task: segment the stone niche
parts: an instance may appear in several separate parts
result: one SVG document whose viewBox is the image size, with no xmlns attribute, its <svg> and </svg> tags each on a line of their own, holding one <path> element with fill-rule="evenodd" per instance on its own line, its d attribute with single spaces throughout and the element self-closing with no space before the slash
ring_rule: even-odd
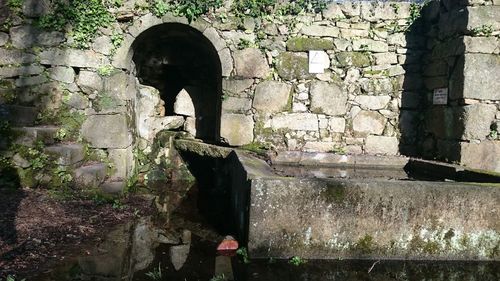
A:
<svg viewBox="0 0 500 281">
<path fill-rule="evenodd" d="M 217 51 L 212 44 L 202 33 L 187 25 L 175 23 L 168 23 L 152 27 L 138 36 L 133 46 L 134 53 L 133 60 L 135 64 L 138 79 L 140 84 L 156 89 L 157 93 L 142 94 L 138 99 L 150 97 L 153 101 L 156 94 L 158 99 L 148 107 L 160 107 L 160 114 L 156 117 L 175 118 L 176 127 L 180 127 L 197 138 L 209 141 L 218 141 L 220 128 L 222 80 L 222 69 Z M 148 111 L 152 109 L 138 108 L 137 116 L 141 116 L 138 121 L 139 132 L 146 131 L 147 139 L 151 139 L 151 131 L 156 132 L 159 128 L 148 130 L 150 116 L 141 111 Z M 167 125 L 162 129 L 172 129 L 172 126 Z M 184 118 L 183 123 L 178 123 L 180 117 Z M 139 100 L 138 104 L 146 104 Z"/>
</svg>

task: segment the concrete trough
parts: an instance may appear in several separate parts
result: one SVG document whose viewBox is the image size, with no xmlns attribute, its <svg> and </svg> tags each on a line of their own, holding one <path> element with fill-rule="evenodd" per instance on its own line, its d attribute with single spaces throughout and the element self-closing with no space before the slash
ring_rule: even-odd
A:
<svg viewBox="0 0 500 281">
<path fill-rule="evenodd" d="M 394 259 L 427 260 L 500 260 L 500 186 L 496 183 L 455 182 L 443 179 L 439 181 L 426 181 L 395 177 L 369 177 L 319 178 L 314 174 L 309 177 L 292 177 L 279 175 L 265 162 L 239 152 L 233 152 L 229 157 L 232 169 L 232 206 L 241 237 L 247 238 L 249 254 L 254 258 L 288 258 L 294 256 L 310 259 Z M 411 161 L 407 159 L 358 158 L 327 155 L 293 154 L 289 157 L 279 156 L 273 160 L 280 159 L 288 164 L 320 166 L 324 168 L 346 164 L 346 169 L 360 170 L 362 166 L 378 169 L 385 165 L 386 170 L 400 173 Z M 456 173 L 463 175 L 463 169 L 455 169 Z M 445 178 L 453 177 L 451 171 Z M 289 161 L 293 155 L 295 162 Z M 324 162 L 328 158 L 334 161 Z M 344 163 L 335 163 L 336 159 Z M 376 159 L 380 165 L 375 165 Z"/>
</svg>

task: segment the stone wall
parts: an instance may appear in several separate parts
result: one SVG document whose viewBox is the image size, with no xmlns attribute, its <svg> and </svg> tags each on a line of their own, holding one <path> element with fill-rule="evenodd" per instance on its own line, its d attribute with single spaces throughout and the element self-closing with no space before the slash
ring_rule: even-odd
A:
<svg viewBox="0 0 500 281">
<path fill-rule="evenodd" d="M 152 27 L 175 23 L 189 27 L 188 36 L 201 37 L 212 44 L 206 54 L 216 56 L 221 65 L 210 66 L 221 71 L 215 86 L 222 101 L 214 101 L 211 117 L 221 115 L 220 120 L 214 120 L 223 140 L 234 146 L 259 143 L 281 150 L 331 151 L 342 153 L 395 154 L 419 154 L 419 143 L 432 144 L 431 148 L 424 146 L 431 158 L 448 140 L 461 145 L 462 156 L 478 145 L 498 147 L 498 141 L 480 142 L 494 129 L 491 124 L 499 120 L 497 92 L 486 91 L 494 88 L 499 79 L 486 79 L 479 84 L 474 78 L 498 75 L 498 38 L 497 1 L 472 1 L 480 7 L 467 8 L 470 18 L 466 29 L 448 30 L 449 34 L 463 34 L 486 24 L 477 22 L 484 18 L 491 20 L 493 30 L 492 37 L 463 37 L 463 44 L 470 44 L 462 57 L 463 71 L 441 70 L 438 58 L 427 58 L 426 79 L 422 78 L 423 55 L 437 53 L 440 45 L 432 42 L 443 39 L 426 29 L 427 25 L 418 19 L 419 6 L 403 2 L 357 2 L 331 3 L 323 12 L 288 16 L 276 15 L 264 18 L 237 17 L 229 10 L 231 0 L 224 7 L 192 22 L 169 13 L 160 18 L 150 13 L 145 0 L 129 0 L 109 10 L 115 17 L 115 21 L 100 30 L 87 49 L 74 49 L 74 39 L 70 29 L 64 32 L 39 29 L 36 25 L 37 19 L 51 10 L 50 1 L 24 0 L 22 7 L 12 8 L 2 0 L 0 12 L 0 103 L 7 116 L 23 126 L 57 125 L 64 142 L 86 142 L 90 152 L 110 161 L 114 167 L 113 178 L 124 179 L 132 176 L 137 156 L 134 151 L 150 152 L 157 133 L 164 129 L 183 130 L 194 133 L 205 116 L 192 116 L 179 113 L 166 114 L 164 101 L 158 89 L 141 84 L 133 55 L 141 52 L 136 43 L 143 33 Z M 427 120 L 444 120 L 439 114 L 476 124 L 483 127 L 466 127 L 464 138 L 444 136 L 423 123 L 428 105 L 425 92 L 441 85 L 443 75 L 452 82 L 464 76 L 463 85 L 450 86 L 451 100 L 449 106 L 428 110 L 432 115 Z M 459 26 L 460 10 L 443 11 L 454 1 L 442 1 L 443 10 L 437 22 L 456 21 Z M 320 73 L 311 74 L 309 70 L 310 51 L 315 51 L 314 58 Z M 168 66 L 168 61 L 158 56 L 151 58 L 152 65 Z M 488 76 L 476 70 L 479 65 L 492 65 Z M 197 93 L 192 93 L 191 99 L 204 94 L 202 89 Z M 457 108 L 467 113 L 454 117 Z M 432 22 L 436 22 L 436 15 L 430 15 Z M 452 54 L 439 57 L 460 56 Z M 431 38 L 429 45 L 425 35 Z"/>
<path fill-rule="evenodd" d="M 423 73 L 427 96 L 425 132 L 426 138 L 423 143 L 423 152 L 425 156 L 460 162 L 458 163 L 475 168 L 500 171 L 500 139 L 498 133 L 500 118 L 500 60 L 500 52 L 498 39 L 500 28 L 500 1 L 443 1 L 441 8 L 434 7 L 425 13 L 425 20 L 430 23 L 428 35 L 428 49 L 423 66 Z M 448 102 L 443 105 L 433 105 L 432 96 L 433 91 L 440 88 L 448 89 Z"/>
</svg>

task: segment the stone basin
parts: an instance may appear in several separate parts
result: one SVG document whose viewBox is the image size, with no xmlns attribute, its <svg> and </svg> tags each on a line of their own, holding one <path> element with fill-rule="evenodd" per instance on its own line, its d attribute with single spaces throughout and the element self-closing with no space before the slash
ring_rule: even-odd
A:
<svg viewBox="0 0 500 281">
<path fill-rule="evenodd" d="M 399 157 L 350 156 L 319 153 L 291 152 L 278 155 L 273 160 L 274 169 L 263 161 L 236 151 L 228 157 L 232 164 L 232 205 L 241 236 L 247 237 L 249 254 L 255 258 L 288 258 L 294 256 L 310 259 L 383 259 L 414 260 L 500 260 L 500 186 L 496 175 L 467 170 L 462 167 Z M 473 180 L 481 183 L 467 182 L 466 174 Z"/>
</svg>

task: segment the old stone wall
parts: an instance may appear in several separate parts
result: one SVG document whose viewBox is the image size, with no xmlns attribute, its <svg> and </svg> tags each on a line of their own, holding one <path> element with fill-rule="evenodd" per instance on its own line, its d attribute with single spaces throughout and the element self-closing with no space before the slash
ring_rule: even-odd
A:
<svg viewBox="0 0 500 281">
<path fill-rule="evenodd" d="M 78 161 L 108 161 L 112 167 L 111 177 L 123 180 L 132 176 L 139 154 L 150 153 L 157 133 L 163 129 L 184 130 L 194 135 L 205 117 L 177 112 L 169 113 L 159 90 L 147 85 L 139 74 L 155 73 L 155 67 L 168 67 L 172 62 L 158 53 L 148 61 L 143 55 L 140 62 L 151 67 L 137 69 L 134 55 L 145 50 L 136 43 L 142 34 L 151 28 L 173 23 L 188 27 L 183 38 L 187 41 L 198 37 L 211 43 L 202 56 L 213 55 L 221 63 L 208 69 L 220 69 L 219 81 L 212 84 L 220 101 L 208 104 L 199 100 L 195 112 L 203 112 L 213 107 L 210 117 L 218 116 L 215 127 L 223 141 L 235 146 L 255 144 L 282 150 L 331 151 L 339 153 L 400 154 L 419 155 L 422 142 L 429 158 L 441 153 L 449 140 L 461 146 L 461 156 L 471 152 L 477 145 L 498 147 L 498 141 L 485 141 L 488 134 L 492 137 L 498 123 L 498 91 L 487 91 L 497 88 L 498 64 L 498 1 L 470 1 L 468 23 L 461 29 L 451 29 L 461 24 L 462 10 L 448 7 L 455 1 L 436 2 L 427 24 L 420 18 L 420 5 L 403 2 L 356 2 L 330 3 L 323 12 L 284 16 L 278 13 L 264 17 L 237 16 L 230 11 L 231 0 L 225 6 L 193 21 L 168 13 L 160 17 L 152 13 L 151 2 L 143 0 L 127 0 L 117 6 L 106 6 L 114 19 L 95 32 L 96 38 L 84 45 L 71 25 L 60 31 L 39 28 L 40 18 L 52 11 L 51 1 L 26 0 L 9 2 L 2 0 L 0 7 L 0 103 L 4 120 L 9 120 L 12 127 L 36 127 L 37 134 L 48 131 L 39 127 L 55 126 L 47 132 L 59 143 L 84 143 L 86 156 L 79 155 Z M 437 107 L 429 105 L 427 93 L 446 81 L 450 82 L 450 105 Z M 434 129 L 435 120 L 447 120 L 450 116 L 454 120 L 464 120 L 475 126 L 468 126 L 461 137 L 440 134 L 439 130 L 458 132 L 444 122 L 441 129 Z M 194 83 L 199 89 L 190 93 L 192 101 L 204 94 L 203 82 L 211 73 L 202 72 Z M 456 36 L 467 48 L 452 54 L 444 44 Z M 452 68 L 449 57 L 457 58 L 464 67 Z M 195 64 L 199 59 L 191 55 L 185 65 Z M 311 59 L 316 67 L 313 75 L 308 67 Z M 466 112 L 455 118 L 456 108 Z M 439 45 L 446 51 L 439 56 Z M 492 36 L 476 37 L 482 32 Z M 449 65 L 440 69 L 444 60 Z M 7 153 L 8 160 L 15 154 Z M 458 35 L 450 37 L 444 33 Z"/>
<path fill-rule="evenodd" d="M 424 14 L 426 20 L 430 25 L 428 35 L 428 51 L 425 56 L 423 67 L 425 87 L 428 94 L 426 101 L 425 126 L 426 138 L 423 143 L 424 156 L 445 159 L 475 168 L 500 171 L 500 139 L 498 133 L 500 117 L 500 97 L 498 89 L 500 89 L 500 51 L 498 39 L 500 24 L 500 5 L 499 1 L 443 1 L 441 7 L 436 7 Z M 433 101 L 433 92 L 439 88 L 448 90 L 448 101 L 437 105 Z"/>
</svg>

